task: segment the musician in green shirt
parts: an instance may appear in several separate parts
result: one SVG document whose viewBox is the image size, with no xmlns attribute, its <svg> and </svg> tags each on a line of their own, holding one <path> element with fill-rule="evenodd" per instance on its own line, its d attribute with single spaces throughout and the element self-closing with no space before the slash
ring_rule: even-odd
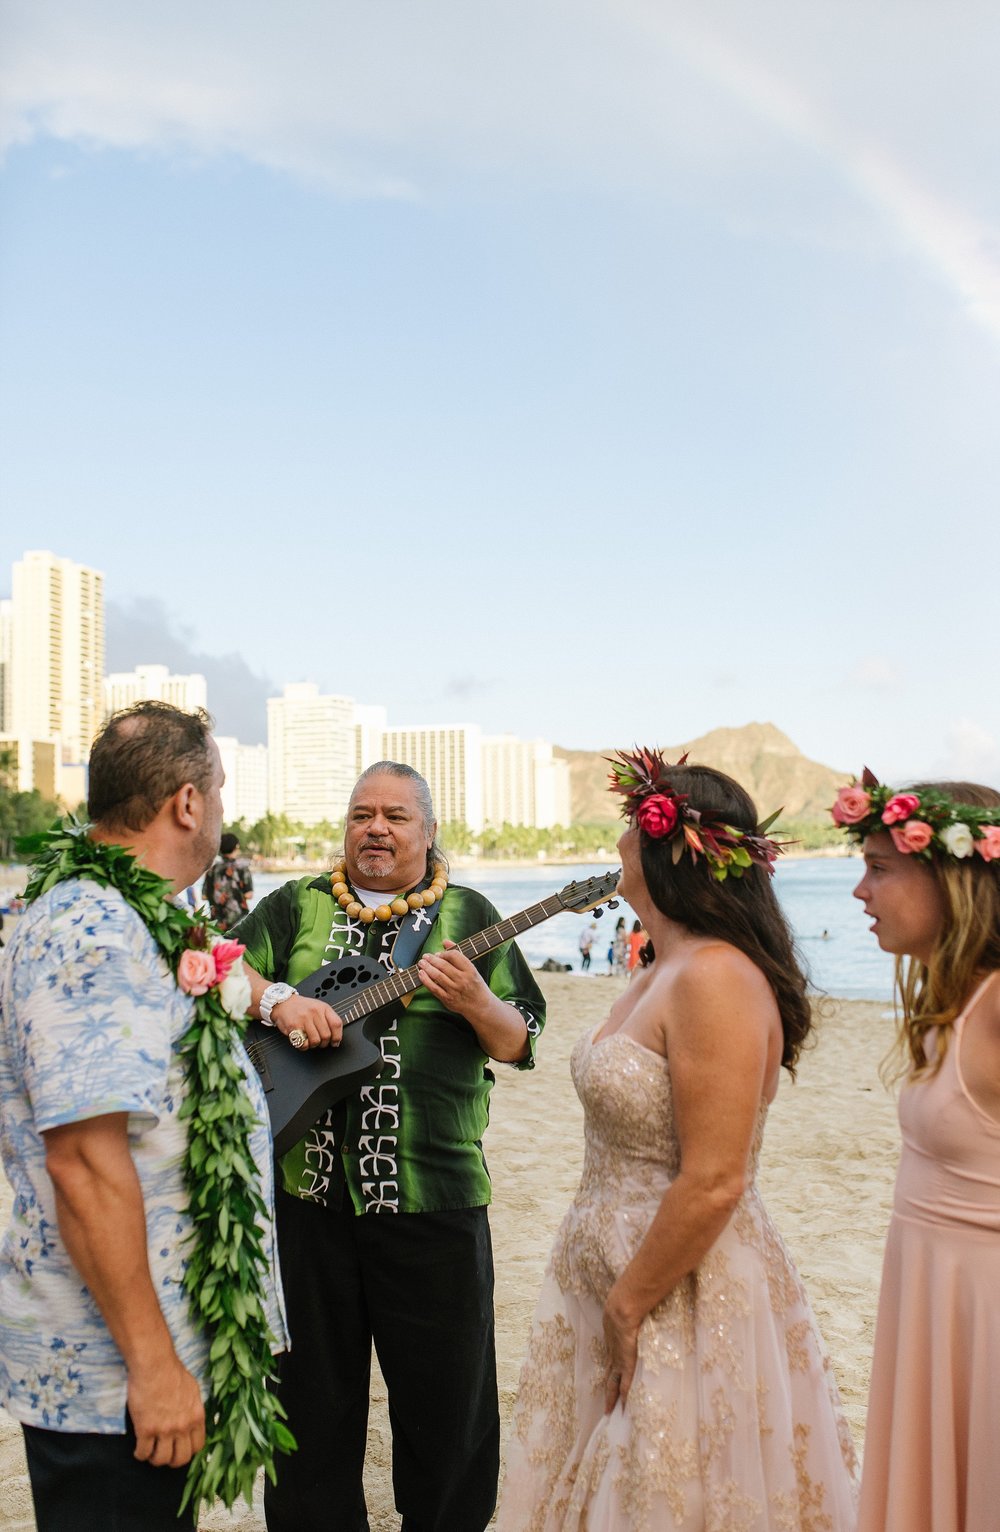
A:
<svg viewBox="0 0 1000 1532">
<path fill-rule="evenodd" d="M 404 1532 L 481 1532 L 491 1517 L 496 1495 L 499 1433 L 493 1329 L 493 1273 L 487 1212 L 491 1186 L 483 1153 L 492 1059 L 530 1069 L 545 1003 L 518 949 L 511 943 L 471 963 L 455 946 L 499 919 L 490 902 L 472 890 L 447 885 L 427 783 L 411 767 L 384 761 L 366 771 L 355 786 L 347 814 L 344 862 L 329 876 L 288 883 L 258 904 L 232 934 L 245 944 L 255 1014 L 304 1047 L 336 1047 L 343 1027 L 331 1007 L 294 993 L 294 985 L 328 961 L 362 952 L 392 972 L 392 949 L 402 926 L 419 946 L 420 988 L 382 1036 L 382 1073 L 322 1118 L 283 1159 L 278 1234 L 292 1348 L 282 1361 L 280 1393 L 300 1450 L 280 1464 L 278 1484 L 265 1489 L 268 1532 L 366 1532 L 368 1525 L 362 1482 L 373 1339 L 388 1390 L 393 1433 L 393 1481 Z"/>
</svg>

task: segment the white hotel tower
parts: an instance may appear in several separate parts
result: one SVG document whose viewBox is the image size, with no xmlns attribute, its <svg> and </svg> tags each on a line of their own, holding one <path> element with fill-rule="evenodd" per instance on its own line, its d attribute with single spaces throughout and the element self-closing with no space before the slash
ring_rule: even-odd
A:
<svg viewBox="0 0 1000 1532">
<path fill-rule="evenodd" d="M 334 824 L 344 817 L 356 776 L 356 737 L 353 698 L 321 694 L 314 682 L 285 685 L 282 696 L 267 699 L 269 800 L 272 813 L 285 813 L 290 819 L 310 826 L 326 819 Z"/>
<path fill-rule="evenodd" d="M 10 680 L 8 733 L 28 740 L 59 740 L 62 763 L 86 762 L 93 739 L 103 719 L 102 686 L 105 650 L 103 573 L 45 551 L 28 551 L 13 567 L 10 619 Z"/>
<path fill-rule="evenodd" d="M 104 682 L 105 709 L 107 717 L 122 708 L 133 706 L 137 702 L 151 700 L 167 702 L 184 711 L 191 712 L 199 708 L 207 708 L 207 685 L 205 676 L 198 673 L 187 675 L 172 675 L 165 665 L 142 664 L 130 672 L 111 673 Z"/>
</svg>

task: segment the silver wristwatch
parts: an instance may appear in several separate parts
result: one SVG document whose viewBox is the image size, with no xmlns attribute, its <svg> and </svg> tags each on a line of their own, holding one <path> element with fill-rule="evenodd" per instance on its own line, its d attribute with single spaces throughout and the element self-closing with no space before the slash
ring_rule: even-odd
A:
<svg viewBox="0 0 1000 1532">
<path fill-rule="evenodd" d="M 284 1001 L 299 993 L 294 987 L 284 982 L 277 982 L 269 985 L 262 993 L 259 1004 L 259 1019 L 264 1025 L 273 1027 L 275 1023 L 271 1020 L 271 1013 L 274 1007 Z"/>
</svg>

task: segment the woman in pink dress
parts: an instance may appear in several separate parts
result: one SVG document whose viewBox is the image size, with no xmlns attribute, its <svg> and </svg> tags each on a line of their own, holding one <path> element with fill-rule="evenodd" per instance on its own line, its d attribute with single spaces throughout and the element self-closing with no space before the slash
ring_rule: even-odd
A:
<svg viewBox="0 0 1000 1532">
<path fill-rule="evenodd" d="M 879 783 L 867 770 L 860 783 L 840 791 L 832 817 L 863 845 L 866 871 L 854 894 L 862 900 L 880 946 L 897 957 L 902 1088 L 898 1107 L 903 1141 L 880 1295 L 864 1457 L 859 1532 L 998 1532 L 1000 1518 L 1000 979 L 1000 793 L 967 783 L 920 784 L 901 792 Z"/>
<path fill-rule="evenodd" d="M 806 987 L 769 875 L 776 851 L 745 792 L 729 778 L 706 767 L 667 764 L 656 752 L 623 756 L 615 774 L 631 825 L 621 837 L 622 891 L 650 938 L 638 970 L 596 1033 L 584 1032 L 574 1050 L 571 1070 L 585 1113 L 585 1161 L 581 1185 L 558 1233 L 540 1296 L 514 1416 L 497 1532 L 854 1532 L 856 1459 L 833 1376 L 800 1279 L 756 1189 L 755 1176 L 767 1112 L 784 1066 L 792 1071 L 811 1022 Z"/>
</svg>

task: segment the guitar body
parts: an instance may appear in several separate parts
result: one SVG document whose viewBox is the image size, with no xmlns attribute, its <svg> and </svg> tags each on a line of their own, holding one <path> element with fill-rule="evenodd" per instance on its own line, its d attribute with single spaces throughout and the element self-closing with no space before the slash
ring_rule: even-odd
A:
<svg viewBox="0 0 1000 1532">
<path fill-rule="evenodd" d="M 249 1056 L 261 1079 L 267 1098 L 275 1154 L 281 1156 L 297 1143 L 325 1111 L 378 1075 L 383 1065 L 379 1039 L 402 1007 L 391 1002 L 361 1020 L 345 1024 L 340 1046 L 302 1050 L 294 1049 L 282 1033 L 255 1020 L 248 1021 L 244 1042 Z M 370 985 L 387 977 L 385 968 L 365 956 L 347 956 L 321 968 L 295 985 L 301 995 L 322 1000 L 338 1012 Z"/>
</svg>

